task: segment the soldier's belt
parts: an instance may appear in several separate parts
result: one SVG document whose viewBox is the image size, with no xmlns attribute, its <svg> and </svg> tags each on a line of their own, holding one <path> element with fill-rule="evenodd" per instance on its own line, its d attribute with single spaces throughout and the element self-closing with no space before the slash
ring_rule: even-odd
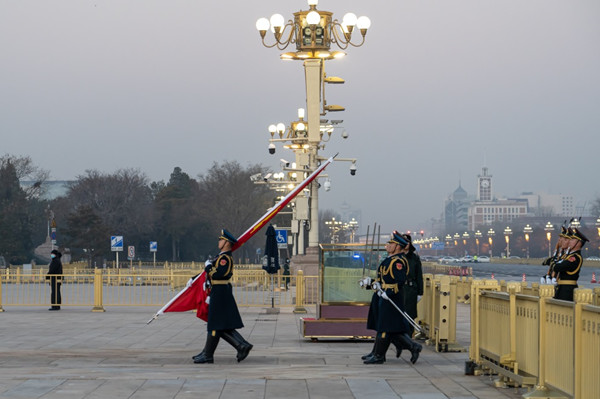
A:
<svg viewBox="0 0 600 399">
<path fill-rule="evenodd" d="M 383 290 L 389 289 L 393 289 L 394 293 L 397 293 L 398 291 L 398 283 L 392 284 L 381 283 L 383 284 L 381 285 Z"/>
<path fill-rule="evenodd" d="M 560 280 L 556 283 L 559 285 L 577 285 L 577 281 L 573 280 Z"/>
<path fill-rule="evenodd" d="M 211 284 L 214 285 L 225 285 L 230 283 L 230 280 L 211 280 Z"/>
</svg>

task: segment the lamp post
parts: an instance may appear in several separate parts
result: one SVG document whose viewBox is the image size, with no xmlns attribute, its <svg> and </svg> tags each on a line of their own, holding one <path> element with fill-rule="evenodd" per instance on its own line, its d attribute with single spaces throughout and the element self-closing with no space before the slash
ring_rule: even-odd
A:
<svg viewBox="0 0 600 399">
<path fill-rule="evenodd" d="M 495 235 L 495 231 L 492 229 L 494 228 L 490 228 L 487 233 L 489 245 L 490 247 L 489 251 L 490 257 L 490 261 L 492 257 L 492 252 L 493 238 Z"/>
<path fill-rule="evenodd" d="M 576 218 L 571 222 L 571 226 L 578 229 L 581 225 L 580 220 L 579 220 Z"/>
<path fill-rule="evenodd" d="M 506 244 L 506 257 L 509 258 L 510 256 L 510 235 L 512 235 L 512 230 L 508 226 L 504 229 L 504 233 Z"/>
<path fill-rule="evenodd" d="M 465 252 L 465 255 L 469 255 L 468 254 L 467 248 L 468 240 L 470 237 L 469 233 L 468 232 L 464 232 L 462 235 L 464 248 Z"/>
<path fill-rule="evenodd" d="M 339 237 L 338 232 L 341 230 L 342 226 L 342 222 L 335 219 L 335 217 L 332 217 L 331 220 L 325 221 L 325 224 L 329 227 L 330 231 L 330 241 L 333 245 L 333 243 L 337 243 L 339 241 Z"/>
<path fill-rule="evenodd" d="M 476 240 L 477 252 L 478 257 L 479 255 L 479 251 L 480 239 L 482 236 L 482 235 L 481 231 L 477 230 L 474 234 Z"/>
<path fill-rule="evenodd" d="M 531 226 L 528 224 L 524 227 L 523 231 L 527 245 L 527 250 L 526 255 L 528 260 L 529 258 L 529 252 L 530 248 L 529 246 L 530 234 L 531 234 L 533 230 Z"/>
<path fill-rule="evenodd" d="M 452 241 L 452 236 L 449 235 L 451 234 L 447 234 L 445 237 L 445 244 L 446 248 L 449 248 Z M 445 251 L 447 252 L 445 253 L 449 255 L 449 251 Z M 600 232 L 600 229 L 599 230 Z"/>
<path fill-rule="evenodd" d="M 596 225 L 599 238 L 600 241 L 600 216 L 596 221 L 595 225 Z M 600 242 L 599 244 L 599 248 L 598 246 L 599 252 L 600 255 Z"/>
<path fill-rule="evenodd" d="M 320 117 L 328 112 L 343 111 L 344 107 L 337 105 L 328 105 L 325 99 L 324 83 L 344 83 L 343 79 L 336 77 L 330 77 L 325 74 L 324 61 L 339 58 L 346 54 L 342 51 L 332 51 L 333 44 L 343 51 L 350 46 L 358 47 L 364 44 L 367 31 L 371 23 L 369 18 L 362 16 L 358 18 L 352 13 L 347 13 L 341 22 L 333 18 L 333 12 L 317 10 L 318 0 L 308 0 L 309 9 L 295 12 L 294 17 L 286 22 L 281 14 L 273 14 L 270 19 L 260 18 L 256 23 L 263 45 L 269 48 L 276 47 L 280 50 L 284 50 L 291 44 L 295 44 L 296 51 L 286 52 L 280 55 L 281 60 L 303 60 L 306 88 L 307 120 L 304 124 L 307 129 L 302 144 L 302 151 L 306 156 L 306 164 L 310 171 L 315 171 L 320 160 L 318 153 L 322 136 L 320 124 Z M 316 247 L 318 243 L 318 182 L 314 181 L 310 188 L 310 216 L 309 247 Z M 265 38 L 270 27 L 274 37 L 272 44 L 268 44 Z M 361 37 L 358 42 L 352 40 L 355 26 L 360 33 Z M 356 160 L 353 160 L 350 169 L 352 175 L 356 174 Z M 269 146 L 269 153 L 275 153 L 275 146 L 272 141 Z"/>
<path fill-rule="evenodd" d="M 451 238 L 454 238 L 454 245 L 456 256 L 458 256 L 458 240 L 460 240 L 460 234 L 456 233 L 453 234 L 455 235 Z"/>
<path fill-rule="evenodd" d="M 548 221 L 545 226 L 544 230 L 546 231 L 546 236 L 548 243 L 548 255 L 549 259 L 552 255 L 551 250 L 551 241 L 552 231 L 554 231 L 554 226 Z"/>
<path fill-rule="evenodd" d="M 350 221 L 344 224 L 344 228 L 350 231 L 350 242 L 353 243 L 355 242 L 355 234 L 358 228 L 358 221 L 354 218 L 353 217 Z"/>
</svg>

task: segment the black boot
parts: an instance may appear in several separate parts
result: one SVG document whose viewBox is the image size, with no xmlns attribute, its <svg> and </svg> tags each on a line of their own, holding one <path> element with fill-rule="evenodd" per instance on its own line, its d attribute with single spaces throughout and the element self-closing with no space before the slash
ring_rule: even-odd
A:
<svg viewBox="0 0 600 399">
<path fill-rule="evenodd" d="M 227 331 L 223 331 L 221 334 L 224 340 L 225 340 L 237 350 L 237 361 L 240 362 L 246 358 L 253 347 L 253 345 L 246 341 L 237 330 L 229 330 Z"/>
<path fill-rule="evenodd" d="M 219 342 L 220 336 L 218 332 L 214 331 L 208 331 L 207 338 L 204 350 L 198 355 L 194 359 L 194 363 L 198 364 L 199 363 L 214 363 L 214 359 L 213 356 L 217 346 Z"/>
<path fill-rule="evenodd" d="M 405 348 L 409 349 L 411 353 L 411 358 L 410 360 L 412 364 L 415 364 L 419 357 L 422 347 L 419 343 L 415 342 L 406 334 L 401 334 L 400 333 L 399 338 Z"/>
<path fill-rule="evenodd" d="M 396 358 L 399 358 L 401 355 L 403 349 L 404 349 L 403 345 L 398 336 L 398 334 L 394 334 L 390 336 L 391 342 L 395 347 L 396 349 Z"/>
<path fill-rule="evenodd" d="M 370 357 L 374 355 L 375 351 L 376 343 L 377 342 L 376 339 L 375 339 L 373 347 L 370 353 L 366 354 L 362 356 L 361 357 L 362 360 L 365 360 Z"/>
<path fill-rule="evenodd" d="M 364 360 L 364 364 L 383 364 L 386 360 L 385 355 L 389 347 L 390 343 L 390 335 L 384 332 L 382 333 L 377 333 L 375 344 L 375 350 L 373 355 L 369 357 Z"/>
</svg>

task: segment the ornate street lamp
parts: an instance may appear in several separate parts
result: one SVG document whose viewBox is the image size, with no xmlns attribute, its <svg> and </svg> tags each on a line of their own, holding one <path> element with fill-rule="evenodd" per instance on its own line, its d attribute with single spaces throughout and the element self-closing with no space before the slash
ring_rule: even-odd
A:
<svg viewBox="0 0 600 399">
<path fill-rule="evenodd" d="M 595 225 L 596 225 L 599 238 L 600 240 L 600 216 L 596 221 Z M 600 243 L 599 245 L 599 253 L 600 251 Z"/>
<path fill-rule="evenodd" d="M 548 221 L 545 226 L 544 230 L 546 231 L 546 236 L 548 243 L 548 257 L 550 257 L 552 256 L 551 249 L 551 241 L 552 231 L 554 231 L 554 226 Z"/>
<path fill-rule="evenodd" d="M 576 217 L 571 223 L 571 226 L 575 228 L 580 228 L 581 225 L 580 220 L 579 221 Z"/>
<path fill-rule="evenodd" d="M 350 242 L 353 243 L 355 242 L 355 234 L 358 228 L 358 221 L 356 221 L 354 217 L 350 221 L 344 224 L 344 228 L 350 231 Z"/>
<path fill-rule="evenodd" d="M 508 226 L 504 229 L 504 233 L 506 244 L 506 257 L 509 258 L 510 256 L 510 244 L 509 246 L 510 240 L 510 235 L 512 235 L 512 230 Z"/>
<path fill-rule="evenodd" d="M 467 246 L 468 240 L 470 237 L 469 233 L 468 232 L 464 232 L 462 235 L 464 248 L 465 254 L 466 256 L 468 253 Z"/>
<path fill-rule="evenodd" d="M 479 251 L 480 239 L 482 236 L 482 235 L 481 231 L 477 230 L 474 234 L 476 240 L 477 252 L 478 257 L 479 255 Z"/>
<path fill-rule="evenodd" d="M 301 167 L 306 166 L 309 171 L 314 171 L 321 159 L 318 153 L 323 135 L 320 118 L 328 112 L 343 111 L 344 107 L 337 105 L 328 105 L 325 99 L 324 83 L 339 84 L 344 83 L 343 79 L 325 74 L 324 62 L 345 55 L 343 51 L 331 50 L 334 45 L 340 50 L 344 50 L 350 46 L 359 47 L 364 43 L 366 34 L 370 26 L 369 17 L 358 17 L 351 13 L 346 14 L 341 22 L 333 17 L 333 12 L 317 10 L 318 0 L 308 0 L 309 9 L 296 12 L 288 22 L 281 14 L 274 14 L 270 19 L 260 18 L 256 23 L 263 45 L 269 48 L 276 47 L 280 50 L 285 50 L 290 44 L 295 44 L 295 51 L 282 53 L 281 59 L 303 60 L 306 84 L 306 119 L 301 122 L 306 130 L 301 142 L 295 144 L 303 146 L 294 151 L 302 151 L 302 162 L 298 163 Z M 309 247 L 318 247 L 318 182 L 314 181 L 310 188 L 310 216 Z M 349 170 L 352 175 L 356 175 L 356 160 L 345 159 L 352 162 Z M 266 35 L 269 28 L 273 33 L 273 39 L 269 45 Z M 269 153 L 275 153 L 275 144 L 271 141 L 269 145 Z M 357 29 L 360 33 L 359 41 L 355 40 L 357 35 L 352 36 Z"/>
<path fill-rule="evenodd" d="M 490 261 L 492 257 L 492 250 L 493 238 L 495 235 L 495 231 L 491 228 L 490 228 L 487 233 L 489 245 L 490 247 L 489 254 L 490 252 Z"/>
<path fill-rule="evenodd" d="M 335 219 L 335 217 L 332 217 L 331 220 L 325 221 L 325 224 L 329 227 L 330 231 L 330 239 L 332 244 L 337 242 L 339 241 L 339 237 L 338 233 L 342 228 L 342 222 Z"/>
<path fill-rule="evenodd" d="M 523 231 L 527 245 L 527 259 L 529 259 L 529 244 L 530 236 L 533 230 L 531 226 L 528 224 L 524 227 Z"/>
</svg>

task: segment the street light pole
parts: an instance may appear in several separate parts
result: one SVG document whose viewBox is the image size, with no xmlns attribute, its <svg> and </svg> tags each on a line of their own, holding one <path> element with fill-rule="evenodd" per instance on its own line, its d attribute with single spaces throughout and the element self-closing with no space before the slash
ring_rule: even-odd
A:
<svg viewBox="0 0 600 399">
<path fill-rule="evenodd" d="M 307 124 L 308 124 L 307 147 L 302 149 L 308 154 L 307 166 L 310 171 L 314 171 L 318 167 L 319 159 L 318 151 L 321 143 L 320 117 L 330 111 L 344 111 L 343 107 L 335 105 L 326 105 L 325 99 L 321 97 L 321 88 L 324 83 L 343 83 L 343 79 L 338 78 L 334 80 L 325 77 L 323 61 L 341 57 L 346 54 L 342 51 L 330 51 L 333 43 L 343 51 L 350 46 L 358 47 L 364 44 L 366 34 L 371 24 L 369 18 L 362 16 L 358 18 L 352 13 L 347 13 L 341 22 L 333 18 L 333 13 L 327 11 L 317 10 L 318 0 L 308 0 L 309 10 L 294 12 L 294 18 L 285 22 L 283 15 L 275 14 L 269 19 L 261 18 L 257 21 L 256 26 L 264 46 L 269 48 L 276 47 L 280 50 L 284 50 L 291 44 L 295 44 L 297 51 L 281 53 L 281 59 L 302 60 L 305 72 Z M 319 240 L 318 189 L 318 182 L 314 181 L 310 187 L 310 214 L 309 247 L 317 247 Z M 271 27 L 275 40 L 273 44 L 267 44 L 264 37 Z M 353 42 L 352 32 L 357 30 L 360 32 L 361 38 L 359 42 Z M 269 147 L 269 153 L 275 153 L 275 147 L 272 142 Z M 355 160 L 350 173 L 355 174 Z"/>
<path fill-rule="evenodd" d="M 509 258 L 510 256 L 510 235 L 512 235 L 512 230 L 507 226 L 504 230 L 505 239 L 506 243 L 506 258 Z"/>
<path fill-rule="evenodd" d="M 492 250 L 493 238 L 495 235 L 495 230 L 494 232 L 493 228 L 490 228 L 487 233 L 489 245 L 490 247 L 489 251 L 490 259 L 491 261 L 492 255 Z"/>
<path fill-rule="evenodd" d="M 531 226 L 528 223 L 523 230 L 525 237 L 525 238 L 527 245 L 527 251 L 526 256 L 527 254 L 527 259 L 529 259 L 529 252 L 530 248 L 529 246 L 530 234 L 531 234 L 533 230 Z"/>
</svg>

